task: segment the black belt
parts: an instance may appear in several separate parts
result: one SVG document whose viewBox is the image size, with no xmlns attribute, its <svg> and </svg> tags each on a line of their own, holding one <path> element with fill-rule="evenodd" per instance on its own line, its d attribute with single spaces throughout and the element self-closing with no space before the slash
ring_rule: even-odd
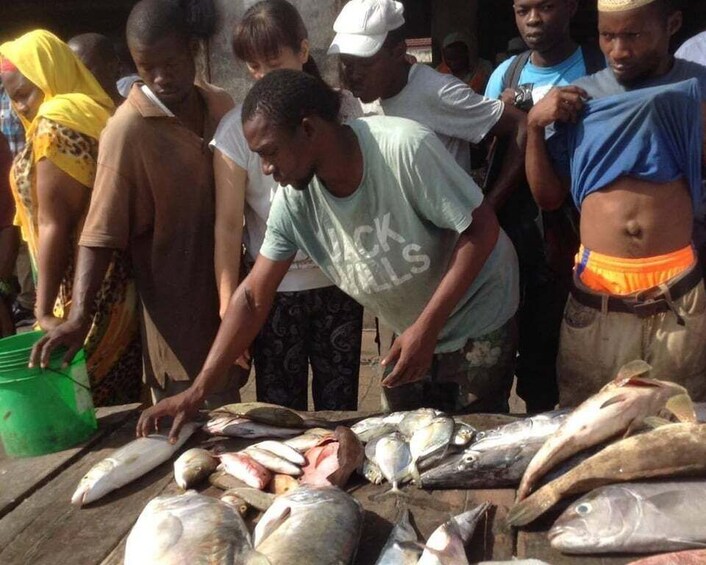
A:
<svg viewBox="0 0 706 565">
<path fill-rule="evenodd" d="M 642 318 L 647 318 L 666 311 L 673 311 L 683 326 L 683 321 L 674 308 L 672 303 L 685 295 L 699 284 L 704 278 L 701 270 L 697 264 L 687 272 L 672 282 L 666 283 L 667 293 L 659 286 L 641 291 L 634 296 L 620 297 L 595 293 L 578 287 L 575 280 L 570 292 L 576 301 L 585 306 L 601 311 L 607 295 L 607 310 L 613 312 L 630 313 Z"/>
</svg>

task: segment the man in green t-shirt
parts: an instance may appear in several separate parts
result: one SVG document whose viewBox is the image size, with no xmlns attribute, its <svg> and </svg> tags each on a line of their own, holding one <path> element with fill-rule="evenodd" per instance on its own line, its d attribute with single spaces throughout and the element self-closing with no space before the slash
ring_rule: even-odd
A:
<svg viewBox="0 0 706 565">
<path fill-rule="evenodd" d="M 392 327 L 399 336 L 383 362 L 389 372 L 383 381 L 391 409 L 405 409 L 424 405 L 457 410 L 507 411 L 516 341 L 513 318 L 518 302 L 518 268 L 514 250 L 475 183 L 456 163 L 432 131 L 407 119 L 379 117 L 356 120 L 345 126 L 338 124 L 339 95 L 318 79 L 295 71 L 280 70 L 270 73 L 253 87 L 244 103 L 242 115 L 245 136 L 251 149 L 261 156 L 263 171 L 285 187 L 277 193 L 271 209 L 265 240 L 252 271 L 236 290 L 202 371 L 188 392 L 166 399 L 142 414 L 137 433 L 148 434 L 161 416 L 176 416 L 172 434 L 196 412 L 212 384 L 252 341 L 266 317 L 277 287 L 300 248 L 340 287 Z"/>
</svg>

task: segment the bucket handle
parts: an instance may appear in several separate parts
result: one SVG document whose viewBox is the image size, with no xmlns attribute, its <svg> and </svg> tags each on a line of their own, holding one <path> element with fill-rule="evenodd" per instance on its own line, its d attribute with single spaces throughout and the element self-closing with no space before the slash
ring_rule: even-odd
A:
<svg viewBox="0 0 706 565">
<path fill-rule="evenodd" d="M 90 392 L 90 386 L 87 386 L 82 383 L 77 381 L 69 375 L 52 368 L 48 367 L 42 370 L 44 371 L 48 371 L 67 378 L 77 385 L 81 387 Z M 4 383 L 12 384 L 26 381 L 38 378 L 35 376 L 30 376 L 30 377 L 8 380 L 3 380 Z"/>
</svg>

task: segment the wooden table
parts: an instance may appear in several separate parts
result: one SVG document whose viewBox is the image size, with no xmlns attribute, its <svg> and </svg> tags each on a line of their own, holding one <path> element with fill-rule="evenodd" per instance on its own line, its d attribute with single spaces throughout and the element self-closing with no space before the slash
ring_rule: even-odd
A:
<svg viewBox="0 0 706 565">
<path fill-rule="evenodd" d="M 172 475 L 172 462 L 166 463 L 134 482 L 83 508 L 70 505 L 70 499 L 81 477 L 96 463 L 121 446 L 133 439 L 138 405 L 98 409 L 99 430 L 91 440 L 82 446 L 50 455 L 25 459 L 10 459 L 0 454 L 0 564 L 65 565 L 122 564 L 126 536 L 146 503 L 157 495 L 179 492 Z M 411 486 L 404 487 L 407 497 L 375 497 L 389 488 L 387 484 L 377 486 L 355 478 L 349 490 L 364 506 L 366 513 L 356 564 L 374 564 L 403 505 L 408 505 L 419 532 L 427 538 L 435 528 L 450 516 L 487 500 L 495 505 L 485 521 L 481 523 L 469 545 L 472 560 L 508 560 L 514 555 L 521 558 L 534 557 L 555 565 L 620 565 L 632 561 L 627 557 L 568 557 L 553 551 L 546 540 L 546 529 L 551 522 L 542 524 L 534 531 L 516 531 L 505 526 L 505 516 L 514 499 L 515 490 L 424 491 Z M 472 425 L 484 430 L 507 421 L 507 417 L 483 415 L 463 417 Z M 322 413 L 330 420 L 342 420 L 353 417 L 354 413 Z M 204 441 L 205 435 L 195 435 L 183 449 L 192 447 Z M 207 485 L 202 492 L 216 496 L 221 492 Z"/>
</svg>

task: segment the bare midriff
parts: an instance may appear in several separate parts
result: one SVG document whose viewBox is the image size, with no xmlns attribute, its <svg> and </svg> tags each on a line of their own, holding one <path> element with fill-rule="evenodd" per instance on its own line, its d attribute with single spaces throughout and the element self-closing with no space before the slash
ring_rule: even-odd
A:
<svg viewBox="0 0 706 565">
<path fill-rule="evenodd" d="M 595 252 L 620 258 L 643 258 L 666 254 L 687 247 L 691 242 L 693 213 L 691 197 L 685 179 L 680 179 L 666 183 L 656 183 L 628 177 L 623 177 L 604 188 L 586 197 L 582 204 L 580 225 L 581 241 L 584 247 Z"/>
</svg>

